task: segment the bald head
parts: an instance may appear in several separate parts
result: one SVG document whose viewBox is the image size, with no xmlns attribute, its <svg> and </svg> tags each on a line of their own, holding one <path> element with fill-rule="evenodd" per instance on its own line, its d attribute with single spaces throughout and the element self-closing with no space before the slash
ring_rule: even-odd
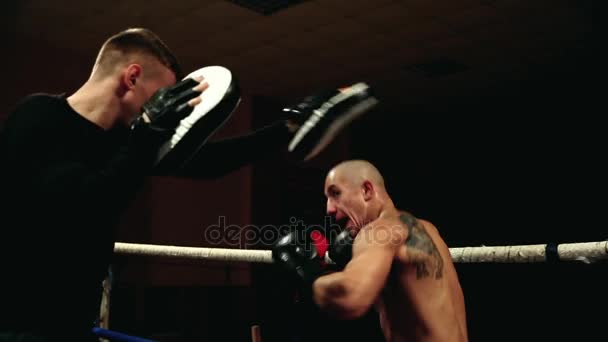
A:
<svg viewBox="0 0 608 342">
<path fill-rule="evenodd" d="M 332 168 L 327 175 L 325 182 L 325 194 L 327 198 L 327 214 L 334 216 L 336 220 L 348 219 L 345 226 L 347 228 L 360 228 L 379 217 L 383 210 L 393 208 L 392 202 L 386 190 L 384 180 L 377 168 L 369 162 L 364 160 L 350 160 L 341 163 Z"/>
<path fill-rule="evenodd" d="M 339 182 L 344 182 L 351 185 L 360 186 L 365 181 L 369 181 L 379 190 L 385 191 L 384 179 L 379 171 L 374 165 L 367 161 L 363 160 L 349 160 L 340 163 L 330 170 L 327 177 Z"/>
</svg>

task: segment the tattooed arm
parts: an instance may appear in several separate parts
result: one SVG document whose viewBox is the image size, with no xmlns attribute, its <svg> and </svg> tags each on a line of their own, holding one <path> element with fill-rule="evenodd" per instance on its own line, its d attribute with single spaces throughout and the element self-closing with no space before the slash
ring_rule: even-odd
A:
<svg viewBox="0 0 608 342">
<path fill-rule="evenodd" d="M 362 316 L 369 310 L 376 300 L 384 286 L 390 271 L 397 248 L 403 245 L 406 238 L 406 230 L 400 229 L 395 222 L 379 221 L 362 228 L 355 240 L 353 247 L 353 257 L 343 271 L 334 273 L 318 278 L 313 285 L 315 303 L 322 309 L 335 317 L 343 319 L 354 319 Z"/>
<path fill-rule="evenodd" d="M 440 253 L 424 225 L 422 221 L 417 219 L 412 215 L 406 212 L 401 212 L 400 219 L 408 232 L 405 242 L 406 247 L 405 252 L 407 261 L 416 267 L 417 279 L 428 277 L 432 277 L 439 280 L 443 275 L 443 260 Z"/>
</svg>

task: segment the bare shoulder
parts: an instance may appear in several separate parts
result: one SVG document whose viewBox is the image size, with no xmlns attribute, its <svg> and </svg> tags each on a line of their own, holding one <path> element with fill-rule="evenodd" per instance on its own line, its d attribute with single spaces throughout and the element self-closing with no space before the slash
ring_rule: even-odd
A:
<svg viewBox="0 0 608 342">
<path fill-rule="evenodd" d="M 418 220 L 421 224 L 425 226 L 425 228 L 429 229 L 436 232 L 438 231 L 436 226 L 431 222 L 427 220 L 419 218 L 418 219 Z"/>
<path fill-rule="evenodd" d="M 442 240 L 441 234 L 437 227 L 431 222 L 427 220 L 422 219 L 418 219 L 418 222 L 424 227 L 428 234 L 429 234 L 434 237 L 435 240 L 440 239 L 438 240 Z"/>
<path fill-rule="evenodd" d="M 439 235 L 439 232 L 436 226 L 431 222 L 427 220 L 417 217 L 406 211 L 400 211 L 399 221 L 404 224 L 406 229 L 410 232 L 414 229 L 420 229 L 424 230 L 428 234 Z"/>
<path fill-rule="evenodd" d="M 407 236 L 407 231 L 401 221 L 396 217 L 390 217 L 376 220 L 363 227 L 357 235 L 353 248 L 357 249 L 372 248 L 395 249 L 403 244 Z"/>
<path fill-rule="evenodd" d="M 398 254 L 402 262 L 416 265 L 418 278 L 426 277 L 430 276 L 436 279 L 442 278 L 443 270 L 443 257 L 440 251 L 441 247 L 441 239 L 435 226 L 429 221 L 417 218 L 405 211 L 401 211 L 399 218 L 407 228 L 407 237 L 399 254 Z"/>
</svg>

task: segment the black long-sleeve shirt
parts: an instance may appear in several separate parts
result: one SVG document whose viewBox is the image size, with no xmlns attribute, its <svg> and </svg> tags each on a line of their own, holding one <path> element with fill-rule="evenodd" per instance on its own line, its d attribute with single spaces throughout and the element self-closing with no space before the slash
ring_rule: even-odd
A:
<svg viewBox="0 0 608 342">
<path fill-rule="evenodd" d="M 151 169 L 155 153 L 140 148 L 146 144 L 132 144 L 126 131 L 104 130 L 75 112 L 69 105 L 65 97 L 45 94 L 38 94 L 26 97 L 8 117 L 0 138 L 0 232 L 2 244 L 0 255 L 0 331 L 30 331 L 49 336 L 72 334 L 80 340 L 89 333 L 98 314 L 101 292 L 101 282 L 105 276 L 113 249 L 115 228 L 121 215 Z M 207 144 L 186 168 L 179 171 L 179 176 L 199 178 L 218 177 L 262 157 L 275 153 L 286 144 L 288 132 L 281 121 L 249 135 Z"/>
</svg>

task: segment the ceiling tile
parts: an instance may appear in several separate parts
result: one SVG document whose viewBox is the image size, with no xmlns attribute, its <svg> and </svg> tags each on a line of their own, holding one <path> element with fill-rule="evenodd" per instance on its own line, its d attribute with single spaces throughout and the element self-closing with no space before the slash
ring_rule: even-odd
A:
<svg viewBox="0 0 608 342">
<path fill-rule="evenodd" d="M 299 32 L 294 32 L 286 36 L 277 38 L 273 43 L 275 45 L 298 54 L 305 54 L 307 55 L 315 53 L 322 53 L 327 49 L 335 45 L 335 41 L 319 35 L 314 31 L 297 31 Z"/>
<path fill-rule="evenodd" d="M 324 2 L 314 1 L 309 1 L 297 5 L 284 11 L 279 12 L 271 16 L 268 21 L 287 34 L 311 30 L 324 25 L 335 20 L 335 16 L 327 11 L 320 5 Z"/>
<path fill-rule="evenodd" d="M 351 0 L 347 1 L 341 0 L 324 0 L 322 1 L 317 1 L 319 5 L 328 11 L 331 11 L 337 17 L 345 17 L 360 16 L 371 11 L 394 2 L 393 0 L 376 0 L 372 1 L 366 0 Z"/>
<path fill-rule="evenodd" d="M 421 0 L 402 0 L 397 3 L 404 7 L 409 11 L 416 14 L 437 17 L 447 14 L 468 9 L 482 5 L 488 1 L 482 0 L 460 0 L 456 1 L 450 0 L 437 0 L 433 1 Z"/>
<path fill-rule="evenodd" d="M 321 86 L 360 79 L 372 81 L 397 101 L 405 94 L 417 98 L 409 101 L 424 101 L 418 97 L 431 98 L 438 91 L 447 92 L 453 86 L 472 87 L 513 77 L 522 77 L 540 63 L 562 57 L 568 50 L 590 48 L 593 31 L 592 22 L 586 2 L 562 0 L 439 0 L 435 1 L 421 0 L 330 0 L 308 1 L 266 17 L 224 0 L 187 0 L 168 3 L 160 0 L 111 0 L 91 3 L 73 0 L 27 0 L 9 8 L 10 23 L 14 22 L 13 35 L 8 41 L 15 45 L 38 41 L 81 56 L 87 70 L 101 44 L 109 35 L 128 27 L 143 26 L 151 28 L 171 47 L 187 70 L 210 64 L 231 66 L 249 91 L 286 96 L 299 96 Z M 440 57 L 451 58 L 471 66 L 467 73 L 432 81 L 408 70 L 408 66 L 433 60 Z"/>
<path fill-rule="evenodd" d="M 365 12 L 362 12 L 351 18 L 358 22 L 368 30 L 368 32 L 374 32 L 389 33 L 404 30 L 402 28 L 424 24 L 432 19 L 432 17 L 426 14 L 421 14 L 406 8 L 398 3 L 392 3 L 388 5 L 375 8 Z"/>
<path fill-rule="evenodd" d="M 499 23 L 505 20 L 504 16 L 501 16 L 499 12 L 496 8 L 489 5 L 483 5 L 470 8 L 465 10 L 452 12 L 440 17 L 436 17 L 437 21 L 448 25 L 452 31 L 459 33 L 482 29 L 487 26 Z"/>
</svg>

